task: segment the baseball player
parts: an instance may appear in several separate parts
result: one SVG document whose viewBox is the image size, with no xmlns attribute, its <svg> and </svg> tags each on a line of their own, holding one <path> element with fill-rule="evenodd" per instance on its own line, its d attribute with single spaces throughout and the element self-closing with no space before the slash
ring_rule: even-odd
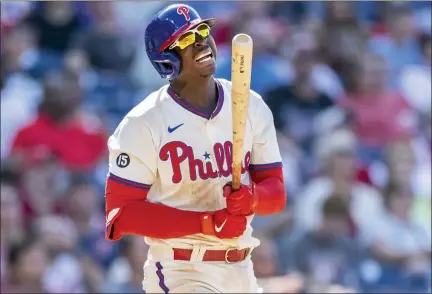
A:
<svg viewBox="0 0 432 294">
<path fill-rule="evenodd" d="M 144 266 L 143 289 L 149 293 L 190 293 L 257 292 L 258 288 L 250 259 L 253 248 L 259 245 L 259 241 L 252 236 L 251 222 L 254 214 L 267 215 L 280 212 L 285 206 L 286 194 L 283 182 L 282 165 L 271 112 L 258 94 L 251 90 L 244 146 L 244 157 L 242 169 L 242 187 L 234 192 L 230 186 L 232 167 L 232 131 L 231 82 L 215 78 L 217 50 L 210 32 L 216 21 L 212 18 L 204 19 L 190 6 L 178 4 L 168 6 L 157 14 L 146 28 L 145 35 L 146 52 L 154 67 L 161 77 L 169 80 L 169 84 L 154 92 L 128 113 L 108 141 L 110 156 L 110 167 L 106 187 L 106 239 L 114 241 L 128 234 L 143 236 L 150 247 L 147 261 Z"/>
</svg>

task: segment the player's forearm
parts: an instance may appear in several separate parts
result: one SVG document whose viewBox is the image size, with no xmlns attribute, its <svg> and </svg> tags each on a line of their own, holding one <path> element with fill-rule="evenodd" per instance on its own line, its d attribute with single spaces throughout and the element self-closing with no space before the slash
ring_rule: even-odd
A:
<svg viewBox="0 0 432 294">
<path fill-rule="evenodd" d="M 282 167 L 277 169 L 267 171 L 257 171 L 251 172 L 251 177 L 253 181 L 256 184 L 253 192 L 256 199 L 255 201 L 254 212 L 259 215 L 267 215 L 277 213 L 283 210 L 286 204 L 286 190 L 284 185 Z"/>
<path fill-rule="evenodd" d="M 254 208 L 254 213 L 261 215 L 267 215 L 277 213 L 283 210 L 285 206 L 286 202 L 286 194 L 284 185 L 279 179 L 275 178 L 269 178 L 255 185 L 254 194 L 256 198 L 256 204 Z"/>
<path fill-rule="evenodd" d="M 176 238 L 199 233 L 201 232 L 201 217 L 202 213 L 198 212 L 186 211 L 159 204 L 152 203 L 145 200 L 137 200 L 130 203 L 120 209 L 119 214 L 107 228 L 106 238 L 113 241 L 121 238 L 122 236 L 130 234 L 155 238 L 167 239 L 170 238 Z"/>
</svg>

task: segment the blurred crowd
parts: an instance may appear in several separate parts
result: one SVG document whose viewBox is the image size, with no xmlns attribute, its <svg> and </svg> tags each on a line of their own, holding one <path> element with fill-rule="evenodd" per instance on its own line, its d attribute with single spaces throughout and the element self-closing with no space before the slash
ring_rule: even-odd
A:
<svg viewBox="0 0 432 294">
<path fill-rule="evenodd" d="M 262 244 L 253 253 L 255 271 L 264 292 L 294 293 L 315 292 L 339 293 L 358 292 L 431 292 L 431 2 L 380 2 L 370 1 L 348 2 L 214 2 L 189 2 L 204 17 L 214 16 L 219 20 L 212 32 L 218 46 L 216 78 L 231 79 L 231 38 L 238 32 L 250 34 L 255 42 L 251 88 L 261 94 L 273 112 L 282 156 L 289 201 L 284 213 L 269 217 L 255 217 L 253 227 Z M 150 2 L 37 2 L 1 1 L 1 8 L 1 287 L 2 293 L 141 293 L 142 268 L 148 249 L 140 237 L 128 237 L 114 243 L 105 241 L 104 188 L 108 168 L 106 141 L 128 110 L 168 81 L 160 79 L 147 59 L 143 42 L 145 26 L 156 11 L 168 4 L 160 1 Z"/>
</svg>

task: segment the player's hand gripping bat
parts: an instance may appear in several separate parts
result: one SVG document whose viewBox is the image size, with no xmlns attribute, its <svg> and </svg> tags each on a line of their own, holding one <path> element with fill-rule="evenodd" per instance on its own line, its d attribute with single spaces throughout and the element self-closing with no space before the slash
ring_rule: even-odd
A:
<svg viewBox="0 0 432 294">
<path fill-rule="evenodd" d="M 232 82 L 232 110 L 233 132 L 233 155 L 232 178 L 232 189 L 235 191 L 240 188 L 241 180 L 241 172 L 243 153 L 244 136 L 249 102 L 252 60 L 253 44 L 252 38 L 246 34 L 237 34 L 232 41 L 232 74 L 231 78 Z"/>
</svg>

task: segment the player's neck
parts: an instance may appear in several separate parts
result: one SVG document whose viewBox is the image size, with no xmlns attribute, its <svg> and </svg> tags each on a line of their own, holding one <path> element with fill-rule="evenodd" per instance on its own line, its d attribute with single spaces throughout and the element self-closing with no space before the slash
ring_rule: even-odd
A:
<svg viewBox="0 0 432 294">
<path fill-rule="evenodd" d="M 202 82 L 196 81 L 190 82 L 186 82 L 179 80 L 172 81 L 170 84 L 175 93 L 183 100 L 195 107 L 199 109 L 204 111 L 209 112 L 213 111 L 216 106 L 217 100 L 217 94 L 215 81 L 213 77 L 208 78 L 210 79 L 206 79 Z"/>
</svg>

